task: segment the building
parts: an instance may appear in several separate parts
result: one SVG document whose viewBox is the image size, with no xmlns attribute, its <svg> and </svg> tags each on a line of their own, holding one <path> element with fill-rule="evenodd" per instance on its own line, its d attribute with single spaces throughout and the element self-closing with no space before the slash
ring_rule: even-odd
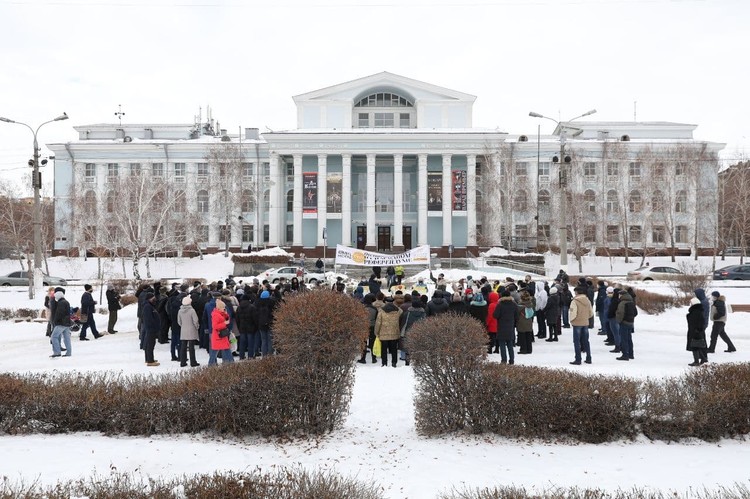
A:
<svg viewBox="0 0 750 499">
<path fill-rule="evenodd" d="M 576 249 L 642 247 L 643 251 L 669 247 L 682 250 L 712 246 L 716 231 L 717 153 L 724 145 L 693 140 L 694 125 L 660 122 L 636 123 L 587 122 L 561 123 L 552 135 L 540 137 L 472 127 L 474 96 L 385 72 L 295 96 L 298 128 L 261 134 L 249 128 L 242 137 L 225 133 L 210 117 L 185 125 L 126 125 L 106 124 L 75 127 L 80 140 L 47 146 L 55 153 L 56 252 L 124 248 L 123 239 L 131 238 L 147 252 L 179 252 L 188 247 L 202 251 L 239 250 L 251 246 L 277 245 L 312 256 L 338 244 L 388 252 L 428 244 L 441 256 L 475 254 L 481 247 L 500 244 L 522 248 L 556 246 L 562 219 L 567 219 L 568 237 Z M 138 232 L 119 212 L 132 216 L 139 207 L 155 201 L 170 208 L 156 218 L 153 213 L 143 214 Z M 569 194 L 564 218 L 559 214 L 561 183 Z M 136 187 L 134 180 L 147 175 L 155 185 Z M 156 191 L 145 202 L 146 186 Z"/>
</svg>

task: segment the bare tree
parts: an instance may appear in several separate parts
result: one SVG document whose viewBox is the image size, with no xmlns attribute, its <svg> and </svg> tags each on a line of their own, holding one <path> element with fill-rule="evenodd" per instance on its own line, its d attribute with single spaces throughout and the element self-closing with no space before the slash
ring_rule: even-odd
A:
<svg viewBox="0 0 750 499">
<path fill-rule="evenodd" d="M 8 181 L 0 181 L 0 237 L 13 253 L 18 257 L 22 270 L 25 269 L 22 256 L 33 252 L 32 230 L 33 226 L 33 212 L 32 199 L 25 200 L 17 195 L 21 191 L 17 185 Z"/>
<path fill-rule="evenodd" d="M 746 255 L 746 249 L 750 240 L 750 162 L 744 161 L 731 166 L 720 174 L 721 193 L 720 198 L 720 229 L 722 249 L 727 245 L 741 247 L 740 263 L 744 263 Z"/>
</svg>

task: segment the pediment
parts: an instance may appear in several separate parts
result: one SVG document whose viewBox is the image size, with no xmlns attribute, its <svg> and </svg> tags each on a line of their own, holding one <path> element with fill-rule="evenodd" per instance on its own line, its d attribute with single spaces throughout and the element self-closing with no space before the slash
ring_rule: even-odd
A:
<svg viewBox="0 0 750 499">
<path fill-rule="evenodd" d="M 354 102 L 371 93 L 380 92 L 389 92 L 399 94 L 415 102 L 421 100 L 434 102 L 438 101 L 449 102 L 467 102 L 472 103 L 476 100 L 475 96 L 384 71 L 379 73 L 295 96 L 293 98 L 296 103 L 323 101 L 343 101 Z"/>
</svg>

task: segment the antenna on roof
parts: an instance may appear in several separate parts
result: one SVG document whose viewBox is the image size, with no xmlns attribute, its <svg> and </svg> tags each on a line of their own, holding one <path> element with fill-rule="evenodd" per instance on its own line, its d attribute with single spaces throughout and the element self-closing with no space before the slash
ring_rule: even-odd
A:
<svg viewBox="0 0 750 499">
<path fill-rule="evenodd" d="M 121 106 L 122 105 L 118 104 L 118 111 L 113 114 L 116 116 L 117 116 L 120 126 L 121 124 L 122 117 L 126 114 L 121 110 Z"/>
</svg>

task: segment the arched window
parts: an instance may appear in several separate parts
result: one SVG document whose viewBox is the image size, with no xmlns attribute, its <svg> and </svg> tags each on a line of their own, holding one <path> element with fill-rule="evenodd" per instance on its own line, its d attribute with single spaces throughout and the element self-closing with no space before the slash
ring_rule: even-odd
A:
<svg viewBox="0 0 750 499">
<path fill-rule="evenodd" d="M 651 201 L 652 212 L 657 212 L 662 211 L 664 206 L 662 192 L 656 189 L 653 194 Z"/>
<path fill-rule="evenodd" d="M 548 190 L 542 189 L 544 190 L 539 191 L 538 196 L 538 202 L 540 207 L 543 207 L 548 208 L 550 205 L 550 194 Z"/>
<path fill-rule="evenodd" d="M 526 191 L 522 189 L 516 193 L 514 201 L 515 209 L 519 211 L 526 211 L 528 207 L 527 195 Z"/>
<path fill-rule="evenodd" d="M 590 213 L 596 213 L 596 195 L 594 191 L 589 189 L 584 192 L 584 202 L 586 207 L 586 211 Z"/>
<path fill-rule="evenodd" d="M 97 213 L 97 206 L 96 195 L 93 190 L 89 190 L 85 192 L 83 200 L 83 205 L 84 213 L 86 217 L 95 217 Z"/>
<path fill-rule="evenodd" d="M 186 196 L 185 191 L 181 190 L 177 190 L 175 193 L 174 206 L 174 211 L 178 213 L 184 213 L 186 210 Z"/>
<path fill-rule="evenodd" d="M 201 190 L 197 192 L 196 200 L 197 198 L 197 209 L 198 213 L 209 213 L 209 195 L 207 190 Z"/>
<path fill-rule="evenodd" d="M 377 92 L 364 97 L 355 104 L 355 107 L 413 107 L 413 103 L 408 99 L 397 94 L 386 92 Z"/>
<path fill-rule="evenodd" d="M 635 190 L 630 193 L 628 205 L 629 212 L 634 213 L 639 213 L 642 208 L 642 196 L 638 190 Z"/>
<path fill-rule="evenodd" d="M 294 192 L 291 188 L 287 193 L 287 197 L 286 195 L 287 201 L 287 212 L 290 213 L 293 211 Z"/>
<path fill-rule="evenodd" d="M 107 193 L 106 204 L 106 209 L 107 213 L 113 213 L 115 212 L 116 200 L 116 195 L 115 191 L 112 190 Z"/>
<path fill-rule="evenodd" d="M 685 213 L 687 210 L 687 193 L 683 190 L 678 191 L 676 196 L 675 211 L 677 213 Z"/>
<path fill-rule="evenodd" d="M 254 212 L 255 210 L 252 193 L 252 191 L 248 189 L 244 189 L 241 194 L 241 211 L 244 213 Z"/>
<path fill-rule="evenodd" d="M 608 213 L 614 213 L 618 212 L 618 199 L 617 192 L 612 189 L 607 192 L 606 201 L 606 207 Z"/>
</svg>

